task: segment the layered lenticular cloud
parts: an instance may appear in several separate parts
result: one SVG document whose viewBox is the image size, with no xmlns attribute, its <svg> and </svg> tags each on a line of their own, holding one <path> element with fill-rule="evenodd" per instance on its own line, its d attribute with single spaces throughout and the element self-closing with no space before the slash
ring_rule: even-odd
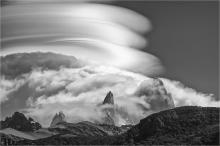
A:
<svg viewBox="0 0 220 146">
<path fill-rule="evenodd" d="M 164 70 L 158 58 L 151 54 L 141 51 L 141 49 L 147 48 L 147 40 L 142 36 L 146 33 L 151 30 L 151 24 L 149 20 L 143 16 L 131 10 L 124 8 L 110 5 L 86 3 L 48 3 L 30 3 L 26 4 L 21 2 L 20 4 L 10 5 L 2 7 L 2 54 L 4 55 L 21 52 L 31 52 L 36 51 L 53 52 L 76 56 L 78 58 L 83 59 L 91 63 L 102 64 L 113 66 L 148 75 L 159 74 Z M 140 68 L 143 63 L 145 65 Z"/>
</svg>

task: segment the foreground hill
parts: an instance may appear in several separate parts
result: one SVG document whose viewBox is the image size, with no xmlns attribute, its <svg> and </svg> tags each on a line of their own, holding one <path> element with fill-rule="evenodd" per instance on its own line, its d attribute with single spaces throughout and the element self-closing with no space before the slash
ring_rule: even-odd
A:
<svg viewBox="0 0 220 146">
<path fill-rule="evenodd" d="M 134 144 L 180 144 L 189 145 L 193 144 L 197 145 L 204 144 L 212 144 L 216 145 L 219 144 L 219 115 L 220 109 L 213 107 L 198 107 L 188 106 L 186 107 L 180 107 L 173 109 L 164 111 L 151 115 L 146 118 L 141 120 L 139 124 L 135 126 L 124 135 L 121 137 L 125 138 L 120 142 L 115 142 L 119 144 L 126 142 Z"/>
<path fill-rule="evenodd" d="M 219 116 L 220 108 L 210 107 L 201 107 L 187 106 L 185 107 L 180 107 L 168 110 L 153 114 L 141 120 L 140 123 L 134 126 L 126 132 L 119 135 L 111 135 L 107 134 L 99 135 L 92 135 L 88 136 L 86 135 L 74 136 L 60 133 L 60 134 L 45 138 L 36 140 L 20 140 L 15 143 L 21 145 L 27 144 L 40 145 L 75 145 L 79 144 L 83 145 L 87 144 L 104 145 L 119 145 L 132 144 L 137 145 L 141 144 L 148 145 L 154 144 L 172 145 L 176 144 L 193 145 L 219 145 Z M 85 128 L 81 128 L 82 131 Z"/>
</svg>

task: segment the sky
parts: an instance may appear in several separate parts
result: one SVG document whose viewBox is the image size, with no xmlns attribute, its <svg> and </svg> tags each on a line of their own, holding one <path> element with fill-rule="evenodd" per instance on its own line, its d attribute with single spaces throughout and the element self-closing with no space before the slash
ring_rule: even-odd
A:
<svg viewBox="0 0 220 146">
<path fill-rule="evenodd" d="M 100 4 L 91 0 L 90 3 L 66 0 L 64 4 L 57 0 L 11 0 L 10 4 L 2 6 L 1 37 L 1 69 L 0 100 L 2 112 L 1 119 L 15 111 L 19 110 L 32 117 L 44 125 L 48 125 L 55 112 L 63 111 L 70 122 L 89 121 L 102 121 L 104 116 L 102 102 L 109 90 L 113 92 L 116 105 L 118 125 L 136 123 L 142 118 L 152 113 L 169 108 L 191 105 L 200 106 L 219 106 L 218 83 L 218 8 L 215 2 L 170 2 L 130 1 L 110 1 Z M 53 52 L 54 54 L 45 52 Z"/>
<path fill-rule="evenodd" d="M 215 94 L 216 99 L 220 99 L 219 96 L 219 59 L 219 6 L 218 1 L 201 1 L 197 2 L 189 1 L 155 1 L 157 2 L 149 1 L 123 1 L 116 4 L 136 11 L 150 19 L 153 25 L 153 30 L 146 36 L 149 40 L 149 45 L 146 49 L 146 51 L 156 55 L 163 63 L 167 71 L 161 76 L 180 81 L 186 85 L 201 91 Z"/>
</svg>

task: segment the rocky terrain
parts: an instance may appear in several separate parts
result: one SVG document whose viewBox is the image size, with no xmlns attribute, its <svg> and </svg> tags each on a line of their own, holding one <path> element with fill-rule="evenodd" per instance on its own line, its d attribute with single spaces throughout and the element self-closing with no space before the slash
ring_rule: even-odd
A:
<svg viewBox="0 0 220 146">
<path fill-rule="evenodd" d="M 86 144 L 93 145 L 119 145 L 132 144 L 138 145 L 142 144 L 147 145 L 176 145 L 180 144 L 189 145 L 219 145 L 219 115 L 220 109 L 213 107 L 204 107 L 187 106 L 183 107 L 179 107 L 159 112 L 151 115 L 141 120 L 139 124 L 132 126 L 123 126 L 119 127 L 112 125 L 106 125 L 96 124 L 89 122 L 71 123 L 63 122 L 57 123 L 56 127 L 46 129 L 55 135 L 49 137 L 32 140 L 23 138 L 11 135 L 1 134 L 2 139 L 1 143 L 4 144 L 7 142 L 8 144 L 21 145 L 68 145 L 88 145 Z"/>
<path fill-rule="evenodd" d="M 65 116 L 63 112 L 61 110 L 58 114 L 56 113 L 52 120 L 51 124 L 50 125 L 51 129 L 53 127 L 56 127 L 57 124 L 63 122 L 65 122 Z"/>
<path fill-rule="evenodd" d="M 0 129 L 11 128 L 16 129 L 14 130 L 25 131 L 33 131 L 37 130 L 41 128 L 41 125 L 37 122 L 36 122 L 31 118 L 29 116 L 28 120 L 22 113 L 16 112 L 11 116 L 13 117 L 7 117 L 4 121 L 0 121 Z"/>
<path fill-rule="evenodd" d="M 151 115 L 141 120 L 139 124 L 135 126 L 131 129 L 124 135 L 123 134 L 124 141 L 116 142 L 118 144 L 122 143 L 127 142 L 131 144 L 150 144 L 148 145 L 154 144 L 159 145 L 163 144 L 170 145 L 170 144 L 175 145 L 181 144 L 188 145 L 202 145 L 200 144 L 206 145 L 212 144 L 216 145 L 219 144 L 219 115 L 220 109 L 212 107 L 199 107 L 187 106 L 185 107 L 180 107 L 173 109 L 159 112 Z"/>
</svg>

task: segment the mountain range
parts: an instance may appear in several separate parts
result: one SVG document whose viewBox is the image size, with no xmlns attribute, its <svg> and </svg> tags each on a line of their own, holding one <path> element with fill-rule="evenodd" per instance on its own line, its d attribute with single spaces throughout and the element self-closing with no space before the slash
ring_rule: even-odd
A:
<svg viewBox="0 0 220 146">
<path fill-rule="evenodd" d="M 220 108 L 208 107 L 185 106 L 183 107 L 178 107 L 158 112 L 150 115 L 143 119 L 136 125 L 123 125 L 119 127 L 114 125 L 114 108 L 110 108 L 104 109 L 106 116 L 106 123 L 93 123 L 88 121 L 84 121 L 77 123 L 70 123 L 66 121 L 64 113 L 61 111 L 54 116 L 49 127 L 43 129 L 40 124 L 36 122 L 31 118 L 26 118 L 22 113 L 16 112 L 10 117 L 6 118 L 5 121 L 1 121 L 1 128 L 0 132 L 1 136 L 1 144 L 6 145 L 79 145 L 153 145 L 176 145 L 180 144 L 189 145 L 219 145 L 219 116 Z M 114 105 L 113 93 L 110 90 L 107 94 L 101 106 L 107 104 Z M 27 124 L 31 126 L 23 126 Z"/>
</svg>

